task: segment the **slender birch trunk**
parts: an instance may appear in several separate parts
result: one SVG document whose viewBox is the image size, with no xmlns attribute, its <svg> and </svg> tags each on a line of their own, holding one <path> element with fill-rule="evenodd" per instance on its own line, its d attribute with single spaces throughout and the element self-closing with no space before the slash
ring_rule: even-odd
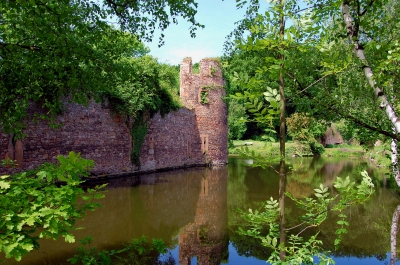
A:
<svg viewBox="0 0 400 265">
<path fill-rule="evenodd" d="M 391 141 L 391 152 L 392 168 L 394 177 L 398 186 L 399 188 L 400 186 L 400 173 L 398 165 L 398 150 L 397 145 L 398 147 L 398 142 L 397 140 L 392 138 Z M 394 133 L 396 133 L 396 130 L 393 128 Z"/>
<path fill-rule="evenodd" d="M 341 7 L 344 20 L 346 27 L 348 38 L 353 42 L 354 46 L 354 52 L 357 57 L 363 65 L 363 71 L 366 78 L 371 88 L 373 89 L 375 96 L 378 100 L 380 104 L 380 108 L 384 110 L 388 118 L 392 123 L 397 132 L 400 132 L 400 120 L 397 115 L 394 109 L 388 100 L 382 89 L 377 85 L 376 85 L 373 77 L 373 73 L 372 69 L 368 64 L 362 45 L 360 45 L 359 40 L 359 30 L 358 25 L 353 25 L 354 18 L 351 16 L 349 4 L 351 2 L 347 0 L 348 1 L 343 1 Z"/>
</svg>

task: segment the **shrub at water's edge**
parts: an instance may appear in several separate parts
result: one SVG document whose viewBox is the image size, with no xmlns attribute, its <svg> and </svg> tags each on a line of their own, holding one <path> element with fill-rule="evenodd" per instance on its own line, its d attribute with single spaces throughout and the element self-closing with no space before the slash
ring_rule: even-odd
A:
<svg viewBox="0 0 400 265">
<path fill-rule="evenodd" d="M 79 153 L 70 152 L 67 157 L 57 156 L 58 164 L 52 164 L 46 163 L 34 170 L 0 177 L 0 216 L 0 252 L 4 253 L 7 259 L 13 257 L 18 261 L 27 253 L 40 247 L 38 242 L 40 238 L 58 239 L 61 235 L 66 242 L 73 243 L 75 239 L 72 233 L 76 221 L 84 216 L 87 210 L 93 210 L 100 205 L 96 200 L 105 196 L 100 190 L 106 185 L 98 186 L 85 192 L 80 185 L 88 175 L 94 164 L 92 160 L 82 158 Z M 82 199 L 84 203 L 77 202 Z"/>
</svg>

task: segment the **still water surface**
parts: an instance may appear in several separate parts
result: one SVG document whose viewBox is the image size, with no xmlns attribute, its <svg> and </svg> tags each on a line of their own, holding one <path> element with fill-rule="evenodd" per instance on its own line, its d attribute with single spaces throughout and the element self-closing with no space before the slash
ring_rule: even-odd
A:
<svg viewBox="0 0 400 265">
<path fill-rule="evenodd" d="M 258 208 L 261 202 L 271 198 L 278 198 L 279 177 L 273 169 L 264 169 L 247 167 L 242 165 L 251 161 L 231 157 L 228 166 L 217 168 L 198 168 L 116 179 L 109 182 L 106 198 L 101 201 L 103 207 L 89 214 L 77 224 L 85 229 L 74 232 L 78 240 L 90 235 L 95 239 L 92 245 L 100 249 L 118 249 L 133 238 L 138 238 L 144 235 L 150 238 L 160 238 L 164 240 L 177 264 L 248 264 L 253 265 L 264 264 L 269 255 L 269 251 L 261 246 L 258 241 L 235 233 L 238 227 L 244 225 L 243 221 L 237 213 L 237 209 Z M 324 242 L 324 247 L 332 252 L 332 256 L 338 264 L 389 264 L 391 218 L 394 211 L 400 202 L 390 191 L 380 187 L 369 202 L 362 206 L 353 207 L 346 212 L 350 222 L 349 233 L 345 236 L 339 249 L 335 251 L 333 245 L 336 229 L 334 216 L 320 228 L 320 237 Z M 337 176 L 345 177 L 349 175 L 358 178 L 360 170 L 367 169 L 373 178 L 379 173 L 368 168 L 366 164 L 358 161 L 350 160 L 337 161 L 320 158 L 304 158 L 293 161 L 299 169 L 287 177 L 286 190 L 296 197 L 312 196 L 313 190 L 322 183 L 334 192 L 333 182 Z M 61 239 L 57 241 L 49 240 L 41 240 L 41 248 L 25 257 L 19 263 L 9 260 L 5 264 L 67 264 L 66 259 L 73 256 L 80 243 L 68 244 Z M 297 224 L 300 213 L 287 198 L 285 205 L 287 227 Z"/>
</svg>

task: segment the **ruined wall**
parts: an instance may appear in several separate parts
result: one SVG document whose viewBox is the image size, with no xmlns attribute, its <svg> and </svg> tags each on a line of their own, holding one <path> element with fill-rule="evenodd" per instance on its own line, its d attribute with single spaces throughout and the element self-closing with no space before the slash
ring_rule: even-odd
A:
<svg viewBox="0 0 400 265">
<path fill-rule="evenodd" d="M 228 140 L 227 107 L 223 100 L 226 94 L 224 87 L 225 83 L 222 75 L 222 71 L 218 61 L 211 59 L 204 59 L 199 63 L 200 67 L 200 74 L 192 74 L 192 62 L 191 58 L 185 58 L 180 67 L 181 75 L 180 96 L 186 107 L 195 109 L 197 123 L 202 144 L 202 150 L 211 164 L 227 164 L 228 148 L 227 144 Z M 207 98 L 208 103 L 201 103 L 202 93 L 206 93 L 203 97 Z"/>
<path fill-rule="evenodd" d="M 130 132 L 124 120 L 112 114 L 109 107 L 93 102 L 87 107 L 65 101 L 65 112 L 57 118 L 56 123 L 63 125 L 59 128 L 50 128 L 46 122 L 34 123 L 31 116 L 24 131 L 27 136 L 20 142 L 13 141 L 12 135 L 0 134 L 0 154 L 1 158 L 17 159 L 20 166 L 16 168 L 10 168 L 0 167 L 0 174 L 8 174 L 14 172 L 32 169 L 45 162 L 56 162 L 57 155 L 66 155 L 71 151 L 80 152 L 83 157 L 95 160 L 95 167 L 93 171 L 95 175 L 144 171 L 209 163 L 214 164 L 226 164 L 228 155 L 227 142 L 228 129 L 227 124 L 227 110 L 222 98 L 225 94 L 223 87 L 224 83 L 219 65 L 215 60 L 209 59 L 200 61 L 201 74 L 191 74 L 191 59 L 185 59 L 181 65 L 181 98 L 185 107 L 161 117 L 158 113 L 149 122 L 149 130 L 141 150 L 141 167 L 140 169 L 130 163 L 131 141 Z M 204 104 L 200 103 L 200 92 L 208 87 L 208 103 Z M 28 112 L 35 113 L 42 111 L 33 104 Z"/>
<path fill-rule="evenodd" d="M 141 150 L 141 170 L 153 170 L 165 168 L 186 166 L 206 163 L 205 158 L 201 152 L 201 144 L 199 131 L 197 127 L 195 111 L 185 108 L 181 108 L 180 110 L 171 112 L 163 117 L 157 114 L 149 121 L 149 129 L 144 143 Z"/>
<path fill-rule="evenodd" d="M 26 127 L 24 131 L 27 137 L 22 140 L 23 146 L 23 160 L 18 168 L 13 169 L 0 167 L 0 174 L 8 173 L 18 171 L 32 169 L 45 162 L 57 162 L 56 155 L 66 155 L 71 151 L 80 152 L 83 157 L 95 160 L 95 168 L 93 173 L 100 174 L 122 171 L 128 171 L 132 169 L 130 161 L 130 134 L 125 122 L 111 115 L 109 107 L 92 102 L 87 107 L 72 103 L 64 102 L 65 110 L 63 114 L 56 119 L 56 124 L 62 124 L 61 128 L 51 128 L 47 122 L 34 123 L 31 118 L 26 123 Z M 32 105 L 28 108 L 30 113 L 37 113 L 41 111 L 37 106 Z M 8 150 L 7 145 L 2 145 L 2 157 L 4 157 Z M 7 144 L 10 138 L 10 135 L 2 135 L 2 143 L 6 138 Z"/>
</svg>

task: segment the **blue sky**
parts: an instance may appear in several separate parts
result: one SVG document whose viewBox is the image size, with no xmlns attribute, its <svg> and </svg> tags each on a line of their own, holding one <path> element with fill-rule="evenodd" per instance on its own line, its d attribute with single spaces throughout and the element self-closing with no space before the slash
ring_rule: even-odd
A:
<svg viewBox="0 0 400 265">
<path fill-rule="evenodd" d="M 223 45 L 226 37 L 235 27 L 234 23 L 242 19 L 245 13 L 245 9 L 236 9 L 236 0 L 197 0 L 198 4 L 198 12 L 196 16 L 198 22 L 206 26 L 204 29 L 198 29 L 196 32 L 196 38 L 191 38 L 189 32 L 189 24 L 180 18 L 178 25 L 171 24 L 169 28 L 164 32 L 165 38 L 165 45 L 158 49 L 158 43 L 159 31 L 152 43 L 145 43 L 151 50 L 150 54 L 158 59 L 162 63 L 167 63 L 175 65 L 180 63 L 184 57 L 192 57 L 193 62 L 197 62 L 206 57 L 217 57 L 223 55 Z M 261 0 L 266 5 L 266 0 Z"/>
</svg>

